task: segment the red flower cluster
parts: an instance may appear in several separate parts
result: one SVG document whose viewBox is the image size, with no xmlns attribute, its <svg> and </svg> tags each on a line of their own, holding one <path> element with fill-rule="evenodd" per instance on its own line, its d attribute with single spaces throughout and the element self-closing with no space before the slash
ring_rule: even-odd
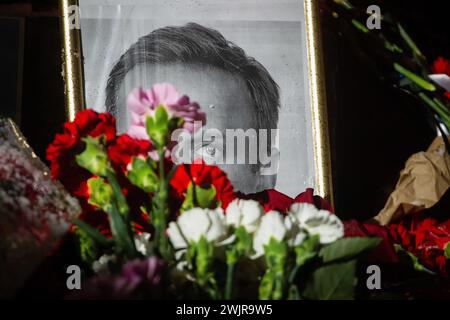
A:
<svg viewBox="0 0 450 320">
<path fill-rule="evenodd" d="M 375 224 L 367 223 L 363 223 L 356 220 L 350 220 L 348 221 L 344 221 L 344 227 L 345 237 L 378 237 L 382 239 L 380 244 L 370 255 L 367 260 L 368 262 L 389 263 L 396 263 L 400 261 L 394 247 L 394 241 L 390 234 L 388 227 L 382 226 Z"/>
<path fill-rule="evenodd" d="M 434 62 L 432 66 L 432 72 L 436 74 L 445 74 L 449 76 L 450 76 L 450 61 L 442 57 L 438 57 Z M 449 100 L 450 98 L 450 92 L 446 92 L 445 95 Z"/>
<path fill-rule="evenodd" d="M 399 223 L 390 225 L 390 232 L 395 242 L 401 245 L 405 249 L 417 256 L 422 264 L 429 269 L 437 271 L 444 275 L 450 275 L 450 261 L 444 256 L 444 251 L 450 240 L 450 219 L 440 223 L 437 219 L 425 216 L 425 213 L 418 213 L 405 218 Z"/>
<path fill-rule="evenodd" d="M 191 181 L 202 188 L 207 188 L 211 186 L 215 187 L 217 195 L 217 200 L 220 201 L 222 208 L 226 208 L 230 202 L 234 200 L 237 196 L 233 189 L 233 187 L 228 178 L 225 172 L 223 172 L 218 166 L 209 166 L 202 162 L 201 164 L 179 165 L 170 181 L 170 184 L 174 191 L 173 196 L 179 200 L 183 200 L 188 187 Z"/>
<path fill-rule="evenodd" d="M 131 162 L 133 157 L 140 156 L 147 156 L 152 148 L 152 144 L 147 140 L 140 140 L 131 138 L 128 134 L 122 134 L 114 139 L 107 147 L 108 156 L 114 169 L 115 169 L 118 180 L 122 188 L 122 191 L 126 198 L 134 224 L 134 227 L 137 232 L 144 231 L 150 231 L 148 223 L 148 218 L 143 213 L 140 208 L 145 201 L 146 195 L 144 191 L 133 185 L 131 183 L 126 176 L 127 167 Z"/>
<path fill-rule="evenodd" d="M 344 221 L 345 237 L 378 237 L 383 240 L 380 244 L 368 258 L 368 261 L 387 263 L 397 263 L 399 260 L 393 245 L 393 240 L 390 235 L 388 228 L 374 224 L 364 223 L 353 220 L 348 221 Z M 286 195 L 273 189 L 250 195 L 239 195 L 239 198 L 253 199 L 261 203 L 266 213 L 267 211 L 274 210 L 285 213 L 293 203 L 307 203 L 315 205 L 319 209 L 327 210 L 333 213 L 333 208 L 326 200 L 319 196 L 314 194 L 314 190 L 309 188 L 294 198 L 292 198 Z"/>
<path fill-rule="evenodd" d="M 79 166 L 74 158 L 84 150 L 85 144 L 82 139 L 88 136 L 97 137 L 101 135 L 105 137 L 108 155 L 117 175 L 123 191 L 127 196 L 132 214 L 138 222 L 142 222 L 139 206 L 142 204 L 143 192 L 129 183 L 124 173 L 133 156 L 147 155 L 151 148 L 151 142 L 133 139 L 125 134 L 116 137 L 115 118 L 108 113 L 98 113 L 89 109 L 77 113 L 74 121 L 65 123 L 63 133 L 56 135 L 54 141 L 47 147 L 47 159 L 50 163 L 52 177 L 61 181 L 67 190 L 79 199 L 83 212 L 80 218 L 98 229 L 105 234 L 109 234 L 109 225 L 106 213 L 98 211 L 87 202 L 89 195 L 87 184 L 87 180 L 94 175 Z"/>
<path fill-rule="evenodd" d="M 113 165 L 118 169 L 123 172 L 125 172 L 129 163 L 130 163 L 133 157 L 141 155 L 145 156 L 151 151 L 152 145 L 150 141 L 146 140 L 139 140 L 131 138 L 128 134 L 122 134 L 115 139 L 108 147 L 108 155 Z"/>
<path fill-rule="evenodd" d="M 115 118 L 107 113 L 103 113 L 99 114 L 92 110 L 85 110 L 77 113 L 74 122 L 65 122 L 62 134 L 56 134 L 54 141 L 47 148 L 46 158 L 50 163 L 51 172 L 54 179 L 59 179 L 69 192 L 77 196 L 88 197 L 87 186 L 87 181 L 92 175 L 86 170 L 78 166 L 75 160 L 75 156 L 83 151 L 84 145 L 82 138 L 89 136 L 96 137 L 104 135 L 107 142 L 112 141 L 116 135 Z"/>
<path fill-rule="evenodd" d="M 273 189 L 269 189 L 258 193 L 247 195 L 239 194 L 239 198 L 246 199 L 250 199 L 258 201 L 263 207 L 266 213 L 271 210 L 275 210 L 284 213 L 288 210 L 293 203 L 307 203 L 315 205 L 319 209 L 329 210 L 327 211 L 333 212 L 332 206 L 324 199 L 317 195 L 314 195 L 314 190 L 308 187 L 305 191 L 294 198 L 292 198 L 280 192 Z"/>
<path fill-rule="evenodd" d="M 432 68 L 433 73 L 440 74 L 445 74 L 450 75 L 450 61 L 442 57 L 438 57 L 434 62 Z"/>
</svg>

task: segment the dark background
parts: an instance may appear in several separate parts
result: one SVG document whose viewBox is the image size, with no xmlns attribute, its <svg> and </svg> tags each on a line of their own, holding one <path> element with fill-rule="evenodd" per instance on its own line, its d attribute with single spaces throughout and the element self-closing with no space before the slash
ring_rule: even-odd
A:
<svg viewBox="0 0 450 320">
<path fill-rule="evenodd" d="M 373 60 L 373 56 L 355 29 L 340 19 L 331 18 L 322 13 L 322 23 L 328 106 L 335 200 L 336 211 L 343 218 L 353 218 L 366 219 L 376 214 L 384 205 L 395 185 L 406 160 L 414 153 L 425 150 L 435 137 L 435 130 L 428 111 L 423 105 L 403 92 L 393 88 L 378 62 Z M 377 1 L 352 0 L 353 5 L 363 8 L 375 3 L 380 6 L 382 14 L 389 12 L 399 20 L 431 63 L 437 57 L 441 55 L 450 58 L 450 48 L 447 12 L 443 6 L 445 1 L 410 1 L 399 0 Z"/>
<path fill-rule="evenodd" d="M 368 55 L 359 50 L 361 44 L 351 28 L 337 20 L 324 15 L 322 21 L 328 105 L 330 122 L 330 133 L 333 161 L 333 174 L 336 212 L 343 218 L 366 219 L 376 214 L 384 205 L 398 178 L 399 173 L 410 154 L 426 149 L 435 136 L 435 131 L 430 123 L 428 112 L 421 104 L 393 88 L 381 76 L 380 71 Z M 61 55 L 57 1 L 3 1 L 0 5 L 0 35 L 2 39 L 2 48 L 0 56 L 0 66 L 3 73 L 0 82 L 2 104 L 0 114 L 14 118 L 19 125 L 37 154 L 44 160 L 46 147 L 64 120 L 64 93 L 61 72 Z M 443 7 L 444 1 L 414 1 L 400 0 L 372 1 L 351 0 L 356 5 L 379 4 L 383 13 L 389 11 L 400 20 L 430 61 L 440 55 L 450 57 L 447 11 Z"/>
</svg>

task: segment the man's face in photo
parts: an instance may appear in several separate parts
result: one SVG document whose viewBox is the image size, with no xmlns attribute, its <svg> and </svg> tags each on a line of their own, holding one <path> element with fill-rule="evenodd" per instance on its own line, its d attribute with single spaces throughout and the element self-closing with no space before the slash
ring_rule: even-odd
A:
<svg viewBox="0 0 450 320">
<path fill-rule="evenodd" d="M 225 140 L 226 129 L 253 129 L 258 130 L 257 118 L 254 103 L 243 80 L 238 76 L 218 68 L 203 65 L 175 63 L 170 65 L 160 64 L 138 64 L 127 73 L 120 87 L 117 112 L 118 128 L 120 132 L 126 132 L 129 125 L 129 115 L 126 106 L 127 94 L 137 87 L 150 88 L 154 83 L 171 82 L 180 94 L 185 94 L 200 105 L 207 119 L 203 132 L 209 129 L 218 129 Z M 259 175 L 259 168 L 257 164 L 250 164 L 247 160 L 245 164 L 218 164 L 227 174 L 230 180 L 238 191 L 249 193 L 273 187 L 273 185 L 266 185 L 263 181 L 265 177 Z M 204 158 L 207 163 L 214 163 L 217 157 L 226 154 L 227 150 L 221 150 L 226 147 L 225 141 L 216 140 L 212 141 L 199 138 L 199 144 L 193 146 L 195 156 Z M 249 147 L 247 147 L 245 153 L 248 160 Z"/>
</svg>

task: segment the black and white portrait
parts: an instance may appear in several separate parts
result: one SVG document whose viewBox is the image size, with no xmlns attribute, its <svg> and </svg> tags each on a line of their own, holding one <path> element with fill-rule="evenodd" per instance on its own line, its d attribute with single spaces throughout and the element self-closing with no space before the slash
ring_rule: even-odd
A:
<svg viewBox="0 0 450 320">
<path fill-rule="evenodd" d="M 119 132 L 126 132 L 130 122 L 126 104 L 128 94 L 136 87 L 150 88 L 154 83 L 171 83 L 181 94 L 185 94 L 200 105 L 207 118 L 205 129 L 215 129 L 224 133 L 229 129 L 276 130 L 276 135 L 269 139 L 269 152 L 277 162 L 277 169 L 271 173 L 264 172 L 266 164 L 258 163 L 218 164 L 225 170 L 236 189 L 245 193 L 253 193 L 268 189 L 275 189 L 292 197 L 309 187 L 314 187 L 314 167 L 307 73 L 303 2 L 299 0 L 183 0 L 179 1 L 161 0 L 132 1 L 80 0 L 82 40 L 84 60 L 86 98 L 87 106 L 101 112 L 106 111 L 115 114 Z M 225 144 L 216 144 L 210 142 L 196 146 L 196 152 L 204 157 L 213 159 Z"/>
</svg>

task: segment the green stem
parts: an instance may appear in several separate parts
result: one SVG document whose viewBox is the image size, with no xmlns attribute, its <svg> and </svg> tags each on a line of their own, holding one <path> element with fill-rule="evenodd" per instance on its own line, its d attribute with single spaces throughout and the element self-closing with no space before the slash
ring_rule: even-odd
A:
<svg viewBox="0 0 450 320">
<path fill-rule="evenodd" d="M 125 197 L 122 192 L 120 185 L 117 180 L 113 171 L 107 171 L 107 179 L 113 190 L 114 196 L 114 200 L 111 207 L 109 214 L 111 219 L 111 230 L 113 234 L 119 243 L 118 243 L 130 258 L 135 257 L 137 252 L 135 246 L 133 238 L 133 233 L 130 222 L 129 215 L 129 208 Z"/>
<path fill-rule="evenodd" d="M 448 128 L 449 128 L 450 122 L 450 118 L 448 109 L 444 108 L 441 107 L 441 105 L 430 99 L 425 93 L 421 92 L 420 91 L 419 96 L 428 106 L 429 106 L 441 117 L 447 127 Z"/>
<path fill-rule="evenodd" d="M 164 182 L 165 178 L 164 163 L 164 150 L 165 149 L 161 148 L 158 150 L 159 164 L 159 168 L 160 182 Z"/>
<path fill-rule="evenodd" d="M 439 99 L 435 98 L 433 98 L 433 100 L 436 104 L 442 111 L 445 114 L 449 117 L 450 117 L 450 111 Z"/>
<path fill-rule="evenodd" d="M 352 4 L 347 0 L 334 0 L 335 3 L 339 5 L 348 10 L 350 10 L 354 8 Z"/>
<path fill-rule="evenodd" d="M 116 203 L 113 203 L 110 210 L 109 214 L 110 218 L 111 229 L 113 236 L 116 240 L 117 245 L 119 254 L 123 251 L 128 258 L 132 258 L 136 257 L 137 253 L 133 238 L 131 231 L 131 228 L 129 228 L 129 223 L 126 222 L 121 215 L 117 206 Z"/>
<path fill-rule="evenodd" d="M 428 91 L 434 91 L 437 89 L 436 88 L 433 84 L 419 76 L 413 72 L 405 68 L 401 65 L 397 63 L 394 63 L 394 69 L 398 72 L 403 75 L 422 88 Z"/>
<path fill-rule="evenodd" d="M 126 219 L 128 221 L 129 208 L 128 207 L 125 196 L 123 194 L 119 183 L 116 178 L 114 173 L 108 170 L 107 175 L 107 179 L 113 190 L 116 201 L 119 208 L 119 211 Z"/>
<path fill-rule="evenodd" d="M 369 29 L 361 23 L 355 19 L 352 19 L 351 21 L 354 26 L 359 30 L 364 33 L 368 33 L 369 31 Z"/>
<path fill-rule="evenodd" d="M 226 281 L 225 294 L 225 298 L 226 300 L 230 300 L 232 297 L 233 278 L 235 266 L 237 264 L 233 263 L 230 263 L 228 264 Z"/>
<path fill-rule="evenodd" d="M 167 206 L 168 192 L 167 190 L 168 186 L 168 182 L 165 176 L 164 159 L 164 148 L 158 148 L 159 164 L 159 183 L 160 187 L 158 191 L 157 202 L 157 211 L 159 223 L 157 230 L 157 234 L 159 245 L 160 252 L 163 258 L 170 259 L 170 252 L 169 243 L 165 233 L 167 226 L 167 212 L 168 214 Z"/>
<path fill-rule="evenodd" d="M 399 32 L 401 36 L 413 52 L 416 56 L 423 60 L 425 59 L 424 55 L 422 53 L 415 43 L 409 35 L 401 25 L 402 24 L 397 23 L 397 25 Z"/>
<path fill-rule="evenodd" d="M 111 239 L 108 239 L 95 228 L 91 226 L 82 220 L 77 219 L 72 222 L 78 227 L 78 228 L 84 232 L 91 238 L 101 246 L 106 248 L 111 247 L 112 243 Z"/>
<path fill-rule="evenodd" d="M 300 268 L 300 265 L 296 264 L 292 271 L 291 272 L 289 276 L 288 282 L 290 285 L 293 284 L 294 281 Z"/>
</svg>

